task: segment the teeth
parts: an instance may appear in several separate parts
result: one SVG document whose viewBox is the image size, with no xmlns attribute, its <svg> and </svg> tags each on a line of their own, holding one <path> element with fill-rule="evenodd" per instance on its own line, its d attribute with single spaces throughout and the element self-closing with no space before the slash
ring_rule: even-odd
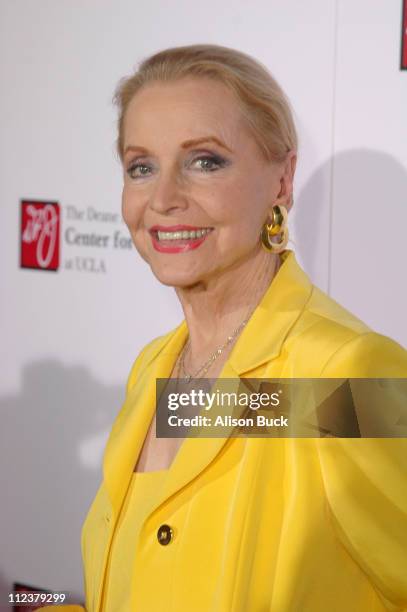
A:
<svg viewBox="0 0 407 612">
<path fill-rule="evenodd" d="M 203 228 L 203 229 L 188 231 L 185 230 L 172 232 L 160 231 L 157 232 L 158 238 L 160 240 L 168 240 L 191 239 L 198 238 L 202 237 L 211 231 L 210 228 Z"/>
</svg>

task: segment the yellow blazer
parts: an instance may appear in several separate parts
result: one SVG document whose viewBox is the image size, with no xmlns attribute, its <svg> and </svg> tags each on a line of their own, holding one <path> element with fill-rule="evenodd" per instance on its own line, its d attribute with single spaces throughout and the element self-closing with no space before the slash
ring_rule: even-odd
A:
<svg viewBox="0 0 407 612">
<path fill-rule="evenodd" d="M 161 495 L 144 523 L 137 546 L 133 612 L 358 612 L 407 611 L 407 440 L 378 438 L 356 439 L 332 438 L 223 438 L 206 439 L 186 438 L 173 463 Z M 340 377 L 407 377 L 407 352 L 397 343 L 374 332 L 313 285 L 297 263 L 293 253 L 286 250 L 282 266 L 238 340 L 219 378 Z M 83 526 L 81 539 L 87 612 L 99 612 L 108 555 L 115 526 L 135 464 L 155 409 L 155 379 L 167 377 L 188 334 L 185 320 L 175 330 L 147 344 L 136 360 L 128 378 L 126 400 L 114 423 L 104 454 L 103 479 Z M 171 526 L 175 535 L 169 545 L 163 547 L 157 540 L 157 531 L 163 523 Z"/>
</svg>

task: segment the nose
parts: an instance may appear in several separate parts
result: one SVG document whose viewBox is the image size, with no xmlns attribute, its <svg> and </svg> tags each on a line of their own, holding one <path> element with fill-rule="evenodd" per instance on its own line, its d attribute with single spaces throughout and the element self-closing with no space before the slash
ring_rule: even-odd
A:
<svg viewBox="0 0 407 612">
<path fill-rule="evenodd" d="M 181 180 L 175 169 L 166 172 L 161 172 L 154 182 L 149 200 L 149 205 L 152 210 L 158 213 L 165 214 L 177 213 L 178 211 L 183 210 L 188 207 L 187 198 L 182 186 Z"/>
</svg>

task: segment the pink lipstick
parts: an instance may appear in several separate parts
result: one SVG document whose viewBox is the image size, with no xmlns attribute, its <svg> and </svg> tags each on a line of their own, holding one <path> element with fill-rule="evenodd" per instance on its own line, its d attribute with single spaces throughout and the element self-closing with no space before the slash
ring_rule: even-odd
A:
<svg viewBox="0 0 407 612">
<path fill-rule="evenodd" d="M 170 226 L 153 225 L 149 230 L 155 250 L 160 252 L 172 254 L 186 252 L 190 250 L 198 248 L 206 239 L 213 229 L 210 227 L 200 227 L 181 224 Z"/>
</svg>

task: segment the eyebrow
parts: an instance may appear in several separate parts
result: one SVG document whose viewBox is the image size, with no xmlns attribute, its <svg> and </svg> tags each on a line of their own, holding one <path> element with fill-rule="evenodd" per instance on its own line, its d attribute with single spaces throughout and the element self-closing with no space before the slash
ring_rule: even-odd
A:
<svg viewBox="0 0 407 612">
<path fill-rule="evenodd" d="M 217 144 L 221 147 L 232 153 L 232 151 L 225 143 L 215 136 L 205 136 L 197 139 L 192 139 L 185 141 L 181 144 L 181 148 L 185 149 L 201 144 L 209 142 L 213 142 Z M 134 145 L 130 145 L 125 148 L 124 155 L 129 151 L 138 151 L 144 154 L 148 154 L 148 150 L 144 147 Z"/>
</svg>

